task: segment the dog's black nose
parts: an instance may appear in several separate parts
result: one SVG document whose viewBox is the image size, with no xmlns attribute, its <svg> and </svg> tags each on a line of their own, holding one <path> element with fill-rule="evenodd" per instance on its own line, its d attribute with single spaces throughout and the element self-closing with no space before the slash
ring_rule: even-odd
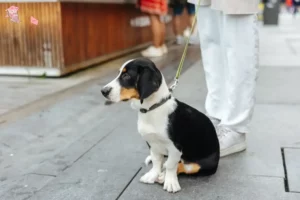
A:
<svg viewBox="0 0 300 200">
<path fill-rule="evenodd" d="M 111 91 L 113 89 L 110 87 L 106 87 L 102 89 L 101 92 L 103 95 L 103 96 L 107 97 Z"/>
</svg>

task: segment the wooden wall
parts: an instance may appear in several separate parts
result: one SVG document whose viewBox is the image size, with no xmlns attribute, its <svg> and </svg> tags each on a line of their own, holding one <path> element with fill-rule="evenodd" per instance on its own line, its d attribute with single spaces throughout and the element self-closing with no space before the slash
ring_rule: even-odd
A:
<svg viewBox="0 0 300 200">
<path fill-rule="evenodd" d="M 139 16 L 145 16 L 146 14 L 142 13 L 136 8 L 134 4 L 105 4 L 83 3 L 61 3 L 62 16 L 64 57 L 66 66 L 74 64 L 125 49 L 144 43 L 152 41 L 152 36 L 150 26 L 144 27 L 143 28 L 130 26 L 130 20 Z M 172 33 L 172 29 L 170 22 L 167 29 L 168 35 Z"/>
<path fill-rule="evenodd" d="M 46 2 L 42 3 L 0 3 L 0 7 L 4 16 L 0 17 L 0 67 L 34 67 L 46 69 L 51 68 L 57 68 L 61 75 L 87 67 L 95 62 L 98 58 L 142 44 L 152 41 L 152 35 L 150 25 L 145 27 L 132 27 L 129 21 L 137 17 L 146 16 L 148 15 L 141 12 L 136 8 L 134 4 L 115 4 L 56 2 Z M 5 16 L 5 10 L 13 5 L 19 7 L 18 12 L 21 23 L 15 23 Z M 167 23 L 167 36 L 173 35 L 172 23 Z M 30 23 L 30 16 L 32 16 L 39 20 L 39 24 L 37 26 Z"/>
<path fill-rule="evenodd" d="M 60 20 L 61 22 L 60 7 L 59 3 L 52 2 L 54 3 L 0 3 L 1 16 L 0 21 L 0 46 L 1 50 L 0 57 L 0 66 L 11 67 L 17 66 L 42 67 L 53 67 L 58 68 L 63 65 L 63 59 L 61 29 Z M 5 10 L 13 5 L 19 7 L 19 13 L 20 23 L 15 23 L 9 20 L 11 19 L 5 17 Z M 39 24 L 36 26 L 30 23 L 30 16 L 32 16 L 39 20 Z"/>
</svg>

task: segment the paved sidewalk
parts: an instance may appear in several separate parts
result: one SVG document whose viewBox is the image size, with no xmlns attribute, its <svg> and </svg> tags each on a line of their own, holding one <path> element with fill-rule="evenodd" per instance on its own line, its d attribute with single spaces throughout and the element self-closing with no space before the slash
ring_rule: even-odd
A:
<svg viewBox="0 0 300 200">
<path fill-rule="evenodd" d="M 215 199 L 234 200 L 300 200 L 300 176 L 299 172 L 300 154 L 300 95 L 299 91 L 300 57 L 299 38 L 300 28 L 297 21 L 291 22 L 288 16 L 282 16 L 280 27 L 263 27 L 260 32 L 261 37 L 260 66 L 257 93 L 257 102 L 252 125 L 252 131 L 247 137 L 248 150 L 244 152 L 221 159 L 219 171 L 211 177 L 194 178 L 181 176 L 179 181 L 183 190 L 176 194 L 170 194 L 164 191 L 161 185 L 150 185 L 142 184 L 137 180 L 150 168 L 144 166 L 143 162 L 148 153 L 148 148 L 137 132 L 136 123 L 137 115 L 126 102 L 104 107 L 104 100 L 99 92 L 102 85 L 106 84 L 116 74 L 110 74 L 98 80 L 82 91 L 56 103 L 46 109 L 35 112 L 24 118 L 7 125 L 0 125 L 0 200 L 112 200 L 116 199 L 129 200 L 200 200 L 211 200 Z M 203 71 L 200 61 L 196 63 L 190 61 L 186 63 L 185 71 L 175 92 L 177 98 L 203 111 L 206 89 Z M 176 56 L 168 60 L 169 66 L 161 69 L 169 81 L 172 79 L 176 69 L 178 60 Z M 189 54 L 190 60 L 194 55 Z"/>
</svg>

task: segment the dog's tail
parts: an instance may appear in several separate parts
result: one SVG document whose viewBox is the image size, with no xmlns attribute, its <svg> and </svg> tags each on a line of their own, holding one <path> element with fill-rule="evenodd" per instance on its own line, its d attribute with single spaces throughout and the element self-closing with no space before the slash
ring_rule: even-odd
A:
<svg viewBox="0 0 300 200">
<path fill-rule="evenodd" d="M 145 162 L 144 162 L 147 167 L 152 161 L 151 155 L 150 155 L 146 157 Z"/>
</svg>

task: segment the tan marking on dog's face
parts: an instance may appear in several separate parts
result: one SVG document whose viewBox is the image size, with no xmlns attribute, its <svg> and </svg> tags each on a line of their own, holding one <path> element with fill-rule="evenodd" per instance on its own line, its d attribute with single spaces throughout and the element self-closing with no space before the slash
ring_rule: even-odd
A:
<svg viewBox="0 0 300 200">
<path fill-rule="evenodd" d="M 121 88 L 120 95 L 120 99 L 123 100 L 127 100 L 135 98 L 135 99 L 139 99 L 139 95 L 138 91 L 134 88 L 128 88 L 130 89 L 125 88 Z"/>
<path fill-rule="evenodd" d="M 123 69 L 122 69 L 123 74 L 124 73 L 128 70 L 124 67 Z"/>
</svg>

